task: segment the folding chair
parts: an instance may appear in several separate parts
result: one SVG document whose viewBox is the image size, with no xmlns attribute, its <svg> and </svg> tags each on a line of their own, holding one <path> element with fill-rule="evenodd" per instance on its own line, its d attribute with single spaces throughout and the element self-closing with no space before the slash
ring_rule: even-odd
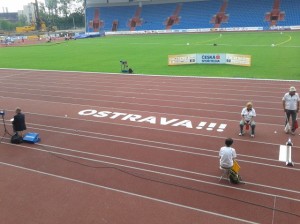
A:
<svg viewBox="0 0 300 224">
<path fill-rule="evenodd" d="M 222 173 L 220 177 L 219 182 L 224 178 L 228 180 L 230 183 L 229 176 L 229 172 L 231 168 L 225 168 L 220 166 L 219 169 L 220 167 L 221 173 Z"/>
<path fill-rule="evenodd" d="M 240 167 L 237 161 L 235 160 L 234 159 L 233 166 L 230 168 L 226 168 L 219 166 L 221 167 L 219 167 L 222 173 L 220 178 L 219 181 L 220 182 L 223 178 L 227 177 L 225 178 L 230 182 L 229 176 L 229 172 L 231 169 L 235 171 L 237 173 L 239 172 L 240 168 Z"/>
</svg>

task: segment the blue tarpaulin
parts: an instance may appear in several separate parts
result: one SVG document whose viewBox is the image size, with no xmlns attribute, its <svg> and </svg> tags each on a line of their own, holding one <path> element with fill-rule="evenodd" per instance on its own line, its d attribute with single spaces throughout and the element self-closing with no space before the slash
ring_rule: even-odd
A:
<svg viewBox="0 0 300 224">
<path fill-rule="evenodd" d="M 101 33 L 80 33 L 74 36 L 74 39 L 78 39 L 91 38 L 100 37 L 105 36 L 105 33 L 103 32 Z"/>
</svg>

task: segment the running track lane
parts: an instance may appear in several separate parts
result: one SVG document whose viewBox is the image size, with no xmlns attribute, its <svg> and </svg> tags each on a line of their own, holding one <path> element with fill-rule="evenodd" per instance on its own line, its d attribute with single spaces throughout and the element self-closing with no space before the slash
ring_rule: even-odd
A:
<svg viewBox="0 0 300 224">
<path fill-rule="evenodd" d="M 229 101 L 224 92 L 220 94 L 224 99 L 209 105 L 208 114 L 204 106 L 200 116 L 207 120 L 229 120 L 227 128 L 221 133 L 192 129 L 187 131 L 184 127 L 176 127 L 153 125 L 146 123 L 137 124 L 119 120 L 101 120 L 91 117 L 78 116 L 78 111 L 86 108 L 86 99 L 95 99 L 95 83 L 103 89 L 109 84 L 109 89 L 118 90 L 117 81 L 126 87 L 116 101 L 110 99 L 112 107 L 120 112 L 134 112 L 146 116 L 157 115 L 184 117 L 193 121 L 197 121 L 198 106 L 190 108 L 192 113 L 184 113 L 186 105 L 179 103 L 176 110 L 176 104 L 168 105 L 172 110 L 162 109 L 157 105 L 158 101 L 148 100 L 147 104 L 153 104 L 154 110 L 141 104 L 135 100 L 134 108 L 130 110 L 130 101 L 121 99 L 124 93 L 131 92 L 137 85 L 156 84 L 153 95 L 157 94 L 160 82 L 164 87 L 168 83 L 168 94 L 164 92 L 160 97 L 167 97 L 173 89 L 181 94 L 186 92 L 190 99 L 197 95 L 195 86 L 205 83 L 205 88 L 210 88 L 224 84 L 218 84 L 219 79 L 207 79 L 129 76 L 85 74 L 76 74 L 76 79 L 80 88 L 93 89 L 91 96 L 85 95 L 83 99 L 64 101 L 64 92 L 60 92 L 61 100 L 48 93 L 33 99 L 28 94 L 30 89 L 36 88 L 35 82 L 38 77 L 44 83 L 53 83 L 52 88 L 57 89 L 57 77 L 73 82 L 75 73 L 51 74 L 47 72 L 25 71 L 27 81 L 32 82 L 23 98 L 9 91 L 2 99 L 10 117 L 16 104 L 26 109 L 27 118 L 32 130 L 41 133 L 43 140 L 41 144 L 27 146 L 23 149 L 6 151 L 17 147 L 6 144 L 1 145 L 2 157 L 9 164 L 13 164 L 23 171 L 24 167 L 31 169 L 26 171 L 30 173 L 36 170 L 62 177 L 110 187 L 179 204 L 217 213 L 261 223 L 280 223 L 284 221 L 298 220 L 299 217 L 289 213 L 297 213 L 299 209 L 299 196 L 293 176 L 299 173 L 297 167 L 289 169 L 278 162 L 278 145 L 285 141 L 287 136 L 279 131 L 282 126 L 277 117 L 281 113 L 275 109 L 273 123 L 259 127 L 259 133 L 254 140 L 245 136 L 241 138 L 235 137 L 235 147 L 238 151 L 243 171 L 247 184 L 236 187 L 225 182 L 218 183 L 219 170 L 209 164 L 216 164 L 218 148 L 222 145 L 225 137 L 236 136 L 235 126 L 239 119 L 239 111 L 234 114 L 226 106 L 220 118 L 210 111 L 220 110 L 220 102 Z M 271 89 L 277 90 L 291 84 L 284 82 L 271 82 Z M 134 173 L 150 179 L 150 181 L 121 172 L 125 165 L 130 174 Z M 263 105 L 269 98 L 263 99 L 252 92 L 251 97 Z M 212 220 L 219 216 L 211 214 L 207 218 L 201 215 L 208 223 L 216 223 Z M 299 140 L 293 136 L 295 147 L 293 158 L 298 158 L 297 144 Z M 159 218 L 154 222 L 149 219 L 149 223 L 173 223 L 170 216 L 169 222 Z M 253 86 L 266 85 L 265 81 L 253 80 Z M 238 104 L 243 108 L 245 99 L 237 103 L 234 99 L 233 108 Z M 268 117 L 268 110 L 261 110 L 261 117 Z M 142 96 L 138 90 L 135 94 L 132 99 L 138 99 Z M 21 71 L 14 71 L 14 75 L 24 77 Z M 227 203 L 231 203 L 236 210 L 228 209 Z M 102 104 L 95 103 L 94 108 L 101 109 Z M 273 128 L 279 130 L 274 140 Z M 72 91 L 66 89 L 65 93 L 69 98 Z M 269 101 L 269 105 L 278 105 L 276 101 Z M 66 149 L 79 151 L 66 153 Z M 242 197 L 248 204 L 238 201 Z M 272 211 L 272 206 L 282 211 Z M 238 85 L 245 80 L 236 80 Z M 260 173 L 256 174 L 254 169 L 259 169 Z M 234 195 L 231 199 L 223 196 Z M 91 79 L 93 84 L 84 81 Z M 59 152 L 59 157 L 52 155 Z M 206 98 L 201 91 L 200 96 Z M 187 219 L 186 223 L 194 223 Z M 31 75 L 33 80 L 27 80 Z M 109 102 L 104 109 L 109 108 Z M 68 118 L 63 117 L 67 112 Z M 112 83 L 117 86 L 112 88 Z M 167 102 L 162 98 L 162 102 Z M 249 210 L 253 211 L 250 215 Z"/>
</svg>

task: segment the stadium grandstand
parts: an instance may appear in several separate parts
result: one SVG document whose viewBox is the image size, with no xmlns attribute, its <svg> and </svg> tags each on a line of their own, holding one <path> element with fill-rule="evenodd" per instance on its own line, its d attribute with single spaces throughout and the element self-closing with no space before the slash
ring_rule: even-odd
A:
<svg viewBox="0 0 300 224">
<path fill-rule="evenodd" d="M 197 0 L 135 0 L 86 0 L 86 33 L 96 32 L 135 31 L 176 31 L 184 32 L 187 30 L 210 29 L 233 29 L 238 30 L 247 27 L 251 30 L 290 29 L 299 29 L 300 21 L 299 13 L 300 5 L 300 0 Z"/>
</svg>

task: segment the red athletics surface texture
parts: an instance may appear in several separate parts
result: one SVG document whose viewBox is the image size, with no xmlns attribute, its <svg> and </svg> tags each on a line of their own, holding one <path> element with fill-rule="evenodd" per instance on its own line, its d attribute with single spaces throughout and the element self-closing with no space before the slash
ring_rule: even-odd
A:
<svg viewBox="0 0 300 224">
<path fill-rule="evenodd" d="M 74 224 L 92 223 L 135 224 L 262 223 L 267 224 L 300 223 L 300 191 L 299 166 L 300 154 L 299 150 L 300 140 L 299 132 L 292 136 L 284 133 L 284 115 L 282 107 L 282 97 L 292 84 L 300 90 L 299 82 L 285 81 L 153 76 L 91 73 L 0 69 L 1 91 L 0 109 L 5 109 L 4 119 L 8 132 L 12 133 L 11 119 L 17 106 L 26 114 L 27 132 L 35 132 L 40 134 L 41 142 L 34 144 L 25 143 L 18 145 L 11 144 L 9 134 L 4 133 L 4 126 L 1 121 L 0 133 L 2 138 L 0 145 L 0 223 L 11 224 L 51 224 L 55 223 Z M 233 185 L 224 179 L 219 181 L 220 175 L 218 153 L 226 137 L 232 137 L 241 169 L 240 173 L 246 184 Z M 251 138 L 249 132 L 242 136 L 238 136 L 240 112 L 248 101 L 252 101 L 257 114 L 257 126 L 255 138 Z M 279 161 L 279 145 L 285 145 L 290 136 L 294 144 L 292 148 L 292 161 L 295 166 L 286 166 L 285 161 Z"/>
</svg>

